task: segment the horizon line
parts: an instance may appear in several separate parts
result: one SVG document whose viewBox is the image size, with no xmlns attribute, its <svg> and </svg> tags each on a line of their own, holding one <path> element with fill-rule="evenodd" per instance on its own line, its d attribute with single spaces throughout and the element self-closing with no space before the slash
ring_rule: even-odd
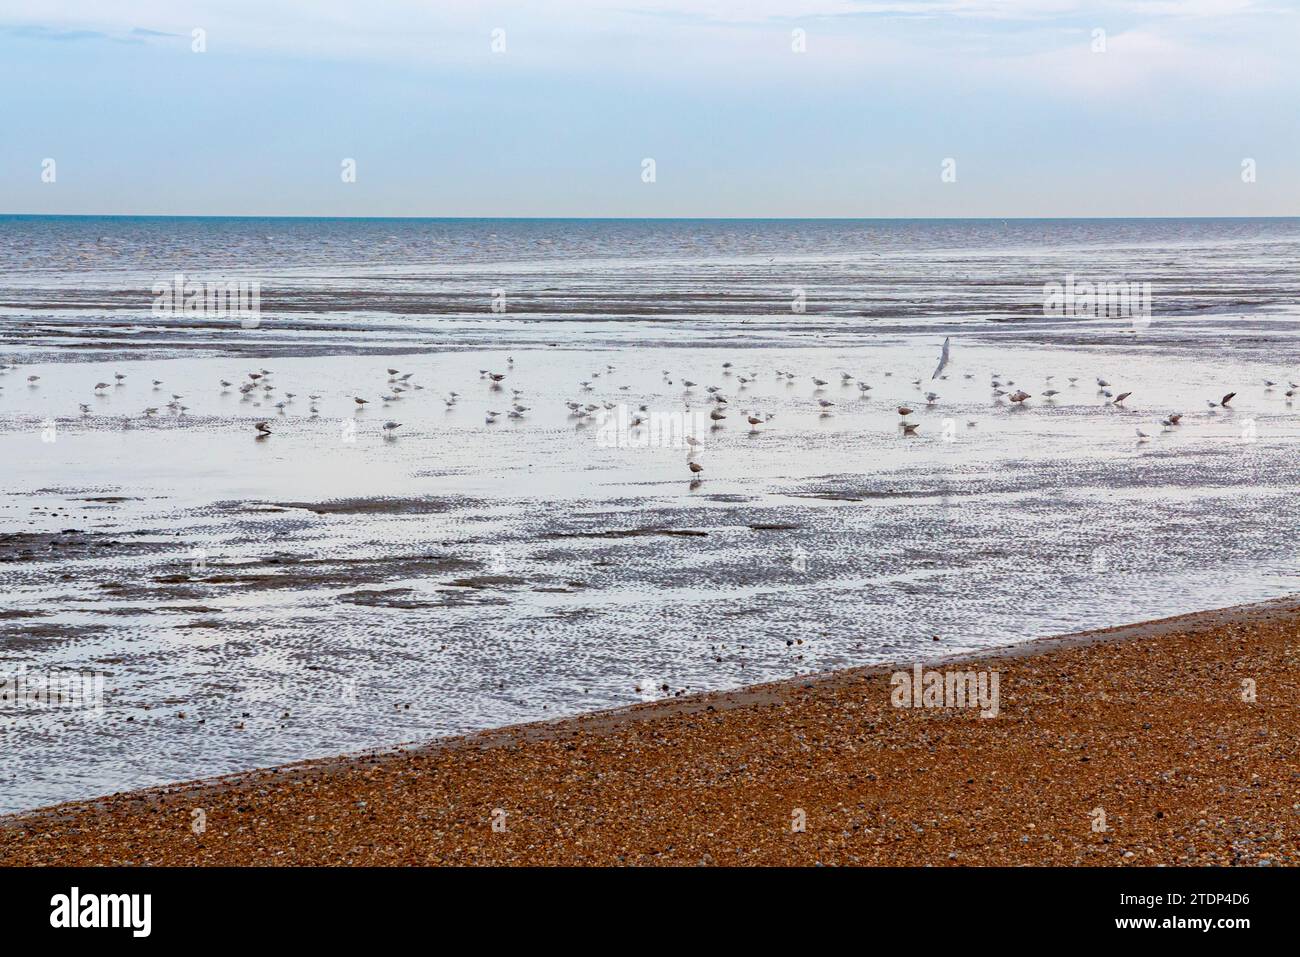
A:
<svg viewBox="0 0 1300 957">
<path fill-rule="evenodd" d="M 26 218 L 34 219 L 262 219 L 424 221 L 471 221 L 480 220 L 545 222 L 598 221 L 683 222 L 752 221 L 827 222 L 968 221 L 974 222 L 993 221 L 1007 222 L 1137 220 L 1275 220 L 1300 219 L 1300 214 L 1242 215 L 1208 215 L 1186 214 L 1173 215 L 1021 216 L 761 216 L 630 216 L 608 215 L 595 216 L 573 215 L 527 216 L 491 215 L 356 215 L 249 213 L 198 214 L 194 213 L 20 213 L 0 212 L 0 219 Z"/>
</svg>

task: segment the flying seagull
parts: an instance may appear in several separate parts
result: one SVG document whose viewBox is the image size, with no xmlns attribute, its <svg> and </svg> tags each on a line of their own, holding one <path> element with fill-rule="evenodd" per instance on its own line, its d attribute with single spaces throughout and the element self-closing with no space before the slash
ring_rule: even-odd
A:
<svg viewBox="0 0 1300 957">
<path fill-rule="evenodd" d="M 947 365 L 949 361 L 949 357 L 950 337 L 945 337 L 939 362 L 932 376 L 932 379 L 937 378 Z"/>
</svg>

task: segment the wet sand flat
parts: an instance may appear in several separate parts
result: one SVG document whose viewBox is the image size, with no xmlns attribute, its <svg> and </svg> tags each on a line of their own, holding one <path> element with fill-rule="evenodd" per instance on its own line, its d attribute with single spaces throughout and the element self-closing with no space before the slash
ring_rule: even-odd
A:
<svg viewBox="0 0 1300 957">
<path fill-rule="evenodd" d="M 918 407 L 919 434 L 902 436 L 894 406 L 916 400 L 942 341 L 921 333 L 854 347 L 621 348 L 424 353 L 384 361 L 344 356 L 248 361 L 189 355 L 154 363 L 61 362 L 8 373 L 0 435 L 7 480 L 0 505 L 0 670 L 104 672 L 105 703 L 94 722 L 59 711 L 0 709 L 0 813 L 185 780 L 833 670 L 986 648 L 1196 610 L 1209 580 L 1221 605 L 1276 598 L 1296 590 L 1295 413 L 1280 391 L 1249 385 L 1227 412 L 1194 412 L 1201 396 L 1270 375 L 1269 364 L 1211 357 L 1123 359 L 1097 349 L 999 348 L 994 341 L 960 338 L 940 403 Z M 701 436 L 704 481 L 691 482 L 684 445 L 602 441 L 600 427 L 569 412 L 567 399 L 663 414 L 707 408 L 706 382 L 730 392 L 735 410 Z M 990 397 L 984 373 L 1032 383 L 1051 369 L 1080 378 L 1053 401 L 1026 409 Z M 420 385 L 384 410 L 358 411 L 352 397 L 387 389 L 387 367 L 409 370 Z M 286 407 L 218 385 L 247 378 L 251 367 L 273 368 Z M 1124 408 L 1105 401 L 1087 374 L 1114 368 L 1137 393 Z M 485 425 L 485 410 L 499 408 L 520 387 L 528 417 Z M 186 414 L 140 417 L 138 411 L 186 392 Z M 1188 411 L 1180 426 L 1163 431 L 1151 419 L 1173 408 Z M 508 369 L 506 388 L 494 389 L 476 370 Z M 742 417 L 747 407 L 776 416 L 756 431 Z M 869 393 L 840 380 L 840 368 L 875 384 Z M 258 441 L 252 423 L 269 417 L 274 436 Z M 403 424 L 392 439 L 379 434 L 388 415 Z M 304 405 L 314 388 L 322 394 L 319 418 Z M 1148 443 L 1134 440 L 1135 423 L 1155 433 Z M 122 373 L 126 383 L 84 395 Z M 88 397 L 91 413 L 66 416 Z"/>
<path fill-rule="evenodd" d="M 424 747 L 297 764 L 210 781 L 125 794 L 2 819 L 0 864 L 305 865 L 473 864 L 796 865 L 827 864 L 1290 865 L 1300 856 L 1300 718 L 1293 692 L 1300 674 L 1300 599 L 1290 598 L 1035 642 L 980 655 L 929 660 L 927 669 L 998 672 L 999 714 L 988 719 L 969 708 L 904 708 L 891 705 L 893 667 L 853 669 L 739 690 L 687 696 L 573 718 L 441 740 Z"/>
</svg>

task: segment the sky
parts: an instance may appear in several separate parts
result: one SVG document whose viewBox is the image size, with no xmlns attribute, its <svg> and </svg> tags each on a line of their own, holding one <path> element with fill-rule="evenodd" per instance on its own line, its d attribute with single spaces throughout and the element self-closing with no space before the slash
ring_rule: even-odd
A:
<svg viewBox="0 0 1300 957">
<path fill-rule="evenodd" d="M 1300 215 L 1300 0 L 532 0 L 516 3 L 464 0 L 0 0 L 0 213 L 190 215 L 778 217 L 1245 216 Z"/>
</svg>

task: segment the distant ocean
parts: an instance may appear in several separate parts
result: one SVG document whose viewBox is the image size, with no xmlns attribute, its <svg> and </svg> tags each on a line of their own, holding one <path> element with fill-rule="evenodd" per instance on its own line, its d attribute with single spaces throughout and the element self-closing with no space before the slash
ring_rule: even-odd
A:
<svg viewBox="0 0 1300 957">
<path fill-rule="evenodd" d="M 0 216 L 0 307 L 39 314 L 102 309 L 148 311 L 150 286 L 175 275 L 248 277 L 261 281 L 270 314 L 492 315 L 492 290 L 505 290 L 511 315 L 555 319 L 697 319 L 711 315 L 790 316 L 789 302 L 802 291 L 807 301 L 803 316 L 909 322 L 1000 319 L 1041 315 L 1043 285 L 1073 274 L 1087 279 L 1151 283 L 1157 313 L 1175 315 L 1295 303 L 1300 295 L 1300 219 L 766 220 L 196 218 Z"/>
</svg>

